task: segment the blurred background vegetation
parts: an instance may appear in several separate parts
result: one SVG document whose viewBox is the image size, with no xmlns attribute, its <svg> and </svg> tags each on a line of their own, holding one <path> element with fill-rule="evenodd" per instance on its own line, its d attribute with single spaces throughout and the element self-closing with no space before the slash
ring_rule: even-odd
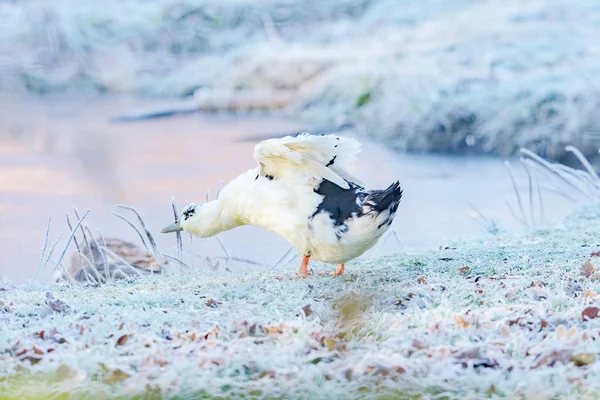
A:
<svg viewBox="0 0 600 400">
<path fill-rule="evenodd" d="M 585 0 L 553 0 L 535 1 L 505 0 L 264 0 L 260 1 L 172 0 L 136 1 L 107 0 L 103 2 L 64 0 L 4 0 L 0 2 L 0 90 L 5 93 L 124 93 L 146 96 L 194 98 L 200 107 L 247 109 L 257 108 L 289 113 L 315 123 L 355 124 L 358 130 L 402 151 L 513 155 L 523 146 L 547 158 L 569 162 L 564 145 L 575 145 L 594 162 L 598 162 L 600 78 L 600 2 Z M 246 100 L 231 107 L 230 103 L 240 96 Z"/>
</svg>

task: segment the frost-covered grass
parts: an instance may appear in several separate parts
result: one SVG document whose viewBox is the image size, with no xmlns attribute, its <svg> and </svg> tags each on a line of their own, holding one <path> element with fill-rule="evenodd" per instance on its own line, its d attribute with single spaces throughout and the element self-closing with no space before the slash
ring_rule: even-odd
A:
<svg viewBox="0 0 600 400">
<path fill-rule="evenodd" d="M 594 318 L 599 308 L 600 279 L 595 270 L 600 263 L 600 204 L 585 207 L 556 229 L 535 231 L 525 234 L 492 233 L 472 242 L 449 243 L 429 251 L 403 251 L 394 256 L 350 263 L 345 277 L 332 277 L 315 274 L 305 279 L 295 278 L 290 270 L 282 275 L 268 273 L 211 277 L 201 275 L 155 276 L 131 282 L 112 283 L 98 287 L 29 285 L 0 293 L 0 399 L 59 398 L 480 398 L 485 397 L 550 399 L 554 396 L 594 398 L 600 396 L 600 335 L 600 318 L 583 321 L 582 312 Z"/>
<path fill-rule="evenodd" d="M 314 121 L 355 122 L 367 132 L 402 150 L 514 154 L 523 146 L 546 158 L 563 160 L 565 144 L 577 145 L 587 156 L 598 155 L 590 143 L 598 141 L 600 58 L 600 3 L 586 0 L 493 0 L 476 2 L 463 0 L 284 1 L 280 0 L 219 2 L 212 0 L 105 1 L 101 2 L 63 0 L 51 1 L 16 1 L 0 3 L 0 65 L 1 71 L 0 88 L 14 90 L 21 88 L 35 92 L 71 89 L 183 96 L 196 92 L 201 103 L 243 94 L 271 98 L 275 108 L 290 103 L 290 110 Z"/>
</svg>

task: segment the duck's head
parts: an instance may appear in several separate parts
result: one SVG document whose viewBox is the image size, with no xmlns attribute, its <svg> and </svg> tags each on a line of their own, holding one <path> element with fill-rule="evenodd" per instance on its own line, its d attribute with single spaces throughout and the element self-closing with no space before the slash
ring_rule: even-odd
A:
<svg viewBox="0 0 600 400">
<path fill-rule="evenodd" d="M 166 233 L 184 231 L 199 237 L 208 237 L 217 233 L 216 218 L 218 214 L 218 206 L 215 201 L 201 205 L 194 203 L 189 204 L 183 209 L 177 222 L 169 225 L 162 229 L 160 233 Z"/>
<path fill-rule="evenodd" d="M 195 203 L 190 203 L 183 209 L 178 220 L 174 223 L 167 226 L 161 230 L 161 233 L 168 233 L 173 232 L 184 231 L 189 232 L 189 226 L 193 219 L 198 218 L 199 213 L 195 212 L 202 206 Z"/>
</svg>

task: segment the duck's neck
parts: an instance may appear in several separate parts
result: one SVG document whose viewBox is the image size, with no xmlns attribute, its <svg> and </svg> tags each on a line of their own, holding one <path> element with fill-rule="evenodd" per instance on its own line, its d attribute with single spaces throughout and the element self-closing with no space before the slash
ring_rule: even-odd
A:
<svg viewBox="0 0 600 400">
<path fill-rule="evenodd" d="M 202 205 L 196 212 L 199 214 L 194 218 L 193 222 L 189 224 L 187 231 L 199 237 L 211 237 L 221 232 L 229 230 L 240 225 L 239 223 L 225 207 L 221 200 L 215 200 Z"/>
</svg>

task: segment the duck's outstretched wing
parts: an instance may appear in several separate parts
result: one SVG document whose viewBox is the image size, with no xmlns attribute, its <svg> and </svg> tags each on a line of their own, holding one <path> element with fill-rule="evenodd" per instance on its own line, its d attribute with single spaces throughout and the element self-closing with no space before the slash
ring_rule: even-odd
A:
<svg viewBox="0 0 600 400">
<path fill-rule="evenodd" d="M 355 159 L 360 150 L 360 143 L 353 139 L 335 135 L 313 135 L 306 133 L 302 133 L 295 136 L 287 136 L 282 138 L 265 140 L 257 144 L 254 149 L 254 156 L 260 167 L 260 175 L 272 177 L 274 179 L 288 179 L 297 181 L 299 177 L 306 178 L 326 179 L 345 189 L 349 188 L 347 181 L 362 185 L 363 184 L 346 170 L 347 163 Z"/>
</svg>

